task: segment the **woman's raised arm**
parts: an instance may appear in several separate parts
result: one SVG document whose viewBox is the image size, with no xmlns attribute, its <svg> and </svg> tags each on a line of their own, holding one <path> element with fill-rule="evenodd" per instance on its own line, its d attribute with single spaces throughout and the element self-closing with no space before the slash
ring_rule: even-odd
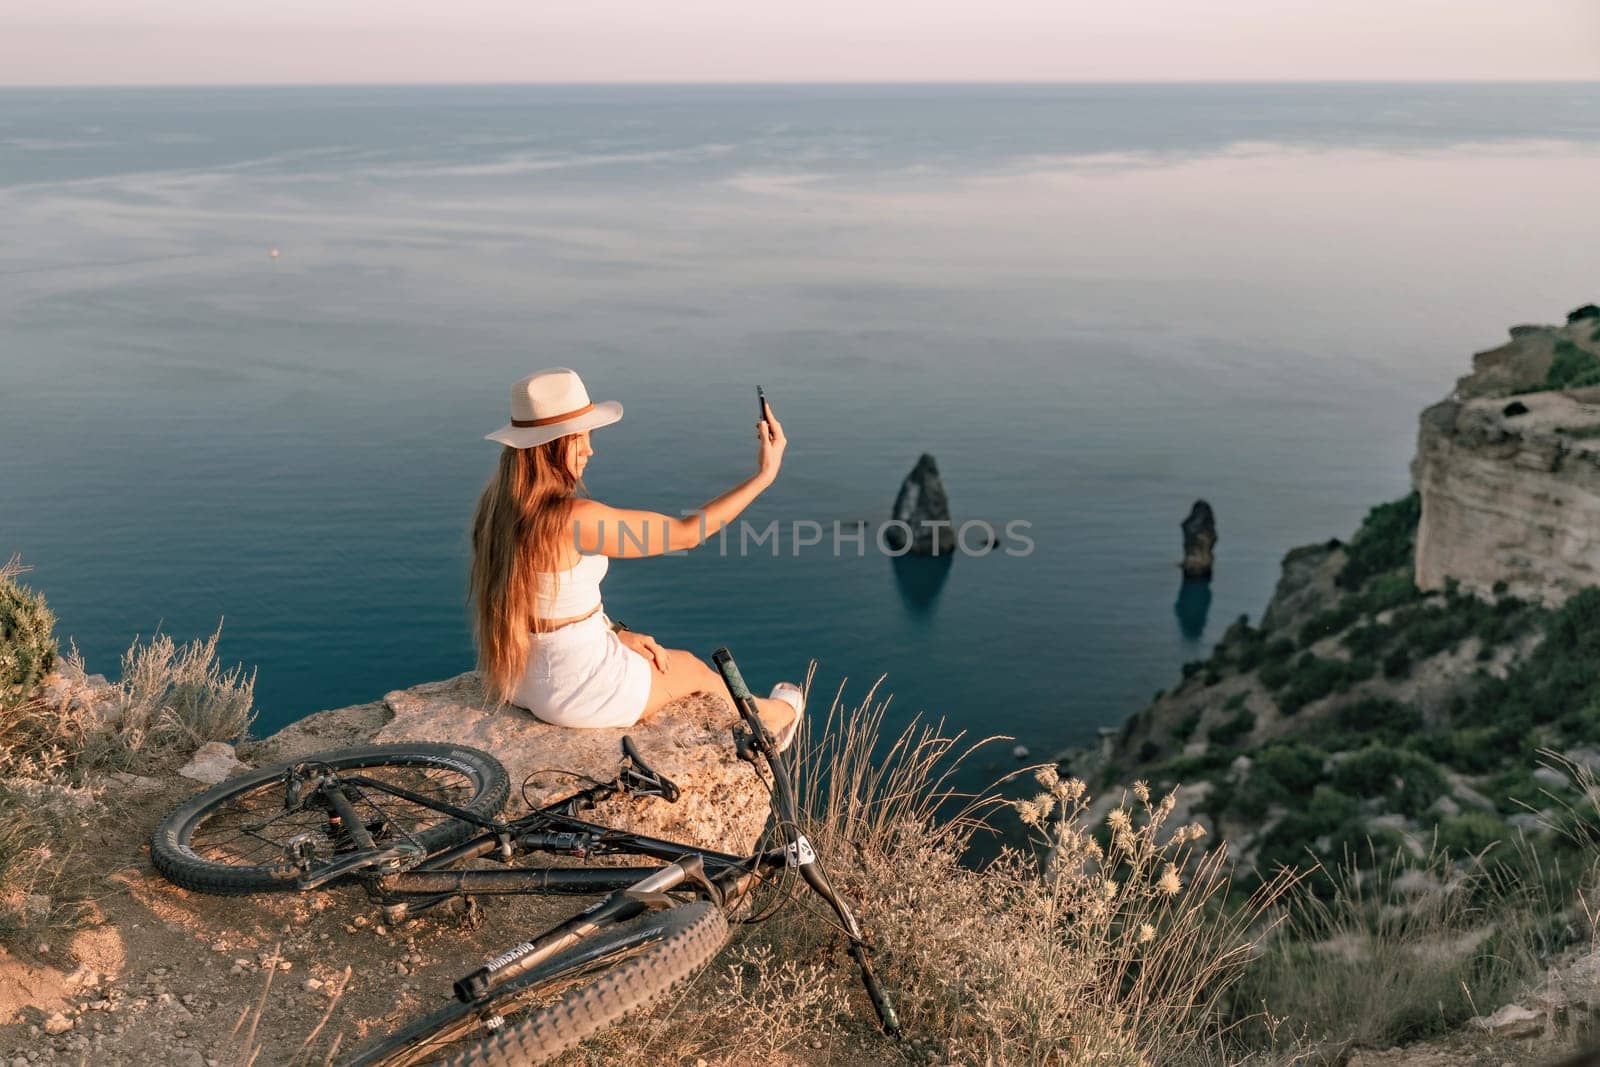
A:
<svg viewBox="0 0 1600 1067">
<path fill-rule="evenodd" d="M 758 422 L 758 472 L 687 516 L 674 517 L 648 510 L 614 508 L 592 499 L 576 499 L 572 515 L 576 550 L 586 554 L 601 554 L 614 558 L 636 558 L 695 548 L 732 522 L 776 479 L 787 442 L 781 425 L 768 404 L 770 427 L 766 418 Z"/>
</svg>

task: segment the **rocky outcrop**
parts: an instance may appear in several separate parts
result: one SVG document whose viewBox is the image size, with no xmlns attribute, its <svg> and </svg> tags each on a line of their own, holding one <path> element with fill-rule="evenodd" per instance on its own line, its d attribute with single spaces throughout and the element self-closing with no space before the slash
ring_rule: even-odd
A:
<svg viewBox="0 0 1600 1067">
<path fill-rule="evenodd" d="M 931 454 L 923 453 L 912 470 L 903 481 L 892 508 L 891 523 L 884 529 L 883 540 L 893 551 L 909 550 L 912 554 L 931 555 L 948 555 L 955 547 L 955 537 L 946 493 L 935 459 Z M 900 527 L 903 522 L 910 532 Z"/>
<path fill-rule="evenodd" d="M 203 744 L 177 773 L 181 776 L 208 785 L 218 784 L 240 771 L 248 769 L 246 765 L 236 758 L 234 747 L 226 743 L 213 741 Z"/>
<path fill-rule="evenodd" d="M 1452 396 L 1422 412 L 1412 476 L 1422 503 L 1416 549 L 1416 577 L 1422 590 L 1438 590 L 1452 579 L 1481 596 L 1499 587 L 1521 597 L 1554 606 L 1582 587 L 1600 582 L 1600 337 L 1600 313 L 1592 303 L 1570 311 L 1565 326 L 1513 326 L 1509 343 L 1473 356 L 1474 372 L 1459 380 Z"/>
<path fill-rule="evenodd" d="M 1505 396 L 1520 391 L 1533 389 L 1544 381 L 1553 362 L 1559 334 L 1555 328 L 1531 325 L 1511 327 L 1509 343 L 1473 355 L 1473 372 L 1457 381 L 1453 396 L 1466 399 L 1488 396 Z"/>
<path fill-rule="evenodd" d="M 392 692 L 380 702 L 317 713 L 250 747 L 244 754 L 256 764 L 294 758 L 319 749 L 366 742 L 435 741 L 463 744 L 491 753 L 506 766 L 513 784 L 510 813 L 545 804 L 569 793 L 584 779 L 610 780 L 620 767 L 620 738 L 629 734 L 650 766 L 677 784 L 682 794 L 674 804 L 658 798 L 614 798 L 587 814 L 591 821 L 644 834 L 737 853 L 750 851 L 766 824 L 770 807 L 764 788 L 749 764 L 737 760 L 729 731 L 736 715 L 725 699 L 706 693 L 692 694 L 669 705 L 648 721 L 625 729 L 577 730 L 543 724 L 521 708 L 493 705 L 485 697 L 476 672 Z"/>
<path fill-rule="evenodd" d="M 1416 574 L 1420 589 L 1440 590 L 1450 578 L 1477 594 L 1487 595 L 1498 586 L 1522 598 L 1556 605 L 1581 588 L 1600 583 L 1600 389 L 1520 394 L 1515 400 L 1492 396 L 1445 400 L 1422 413 L 1412 476 L 1421 497 L 1422 513 L 1417 539 Z"/>
<path fill-rule="evenodd" d="M 1342 543 L 1336 539 L 1327 542 L 1301 546 L 1290 550 L 1283 559 L 1279 579 L 1271 599 L 1262 616 L 1261 629 L 1271 632 L 1291 632 L 1335 602 L 1340 594 L 1336 579 L 1349 558 Z"/>
<path fill-rule="evenodd" d="M 1212 576 L 1214 561 L 1214 548 L 1217 538 L 1214 511 L 1206 500 L 1197 500 L 1181 525 L 1184 548 L 1182 567 L 1185 578 L 1192 580 L 1209 580 Z"/>
</svg>

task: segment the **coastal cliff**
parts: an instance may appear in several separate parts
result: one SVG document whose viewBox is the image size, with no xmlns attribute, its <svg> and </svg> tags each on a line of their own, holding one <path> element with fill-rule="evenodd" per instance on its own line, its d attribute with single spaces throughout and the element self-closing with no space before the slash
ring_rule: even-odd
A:
<svg viewBox="0 0 1600 1067">
<path fill-rule="evenodd" d="M 1455 395 L 1423 411 L 1412 475 L 1422 503 L 1416 562 L 1417 584 L 1425 591 L 1441 590 L 1450 579 L 1478 595 L 1490 595 L 1497 586 L 1517 596 L 1554 606 L 1582 588 L 1600 583 L 1600 317 L 1582 316 L 1561 327 L 1517 327 L 1508 345 L 1475 355 L 1475 372 L 1459 381 Z"/>
<path fill-rule="evenodd" d="M 1509 863 L 1517 846 L 1556 853 L 1566 846 L 1552 829 L 1575 796 L 1572 775 L 1600 765 L 1600 528 L 1600 311 L 1586 306 L 1562 326 L 1516 327 L 1508 344 L 1474 357 L 1475 371 L 1420 416 L 1412 495 L 1374 508 L 1354 536 L 1292 549 L 1258 626 L 1243 617 L 1230 626 L 1207 659 L 1185 665 L 1181 679 L 1090 750 L 1070 754 L 1066 764 L 1104 790 L 1144 778 L 1157 787 L 1184 785 L 1181 803 L 1228 843 L 1245 883 L 1273 869 L 1315 858 L 1329 865 L 1362 850 L 1372 865 L 1402 853 L 1420 859 L 1442 845 L 1460 854 L 1488 850 Z"/>
</svg>

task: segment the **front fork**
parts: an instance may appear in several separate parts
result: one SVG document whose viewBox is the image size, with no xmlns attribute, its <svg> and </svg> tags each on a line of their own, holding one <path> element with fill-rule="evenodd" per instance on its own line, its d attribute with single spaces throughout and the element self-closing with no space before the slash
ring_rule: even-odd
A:
<svg viewBox="0 0 1600 1067">
<path fill-rule="evenodd" d="M 864 985 L 885 1033 L 892 1038 L 901 1037 L 901 1028 L 892 1003 L 876 977 L 871 964 L 871 948 L 850 908 L 834 889 L 821 865 L 817 862 L 812 848 L 803 834 L 798 834 L 795 844 L 790 847 L 790 855 L 797 859 L 801 876 L 811 888 L 832 907 L 848 935 L 851 955 L 858 965 Z"/>
<path fill-rule="evenodd" d="M 789 841 L 785 849 L 787 866 L 799 866 L 802 877 L 811 889 L 830 904 L 848 934 L 851 954 L 858 964 L 863 981 L 885 1033 L 894 1038 L 902 1035 L 898 1019 L 891 1003 L 871 967 L 869 946 L 853 913 L 833 888 L 810 843 L 798 827 L 797 808 L 788 758 L 777 750 L 774 740 L 761 719 L 754 697 L 728 649 L 722 646 L 713 652 L 712 660 L 744 722 L 744 729 L 734 728 L 735 743 L 739 758 L 755 763 L 757 754 L 765 757 L 772 772 L 771 788 L 774 812 Z"/>
</svg>

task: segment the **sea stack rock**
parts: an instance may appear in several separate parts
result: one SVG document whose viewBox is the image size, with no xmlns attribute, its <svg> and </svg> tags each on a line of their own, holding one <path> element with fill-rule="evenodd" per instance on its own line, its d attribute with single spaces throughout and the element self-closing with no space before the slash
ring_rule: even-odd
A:
<svg viewBox="0 0 1600 1067">
<path fill-rule="evenodd" d="M 954 550 L 955 538 L 946 493 L 934 457 L 924 452 L 904 480 L 895 499 L 891 518 L 909 525 L 909 552 L 922 555 L 944 555 Z M 906 531 L 897 524 L 888 526 L 883 532 L 883 542 L 896 552 L 908 549 Z"/>
<path fill-rule="evenodd" d="M 1194 580 L 1209 580 L 1212 576 L 1214 558 L 1213 549 L 1217 539 L 1214 514 L 1210 505 L 1205 500 L 1197 500 L 1185 521 L 1181 524 L 1184 546 L 1182 566 L 1184 578 Z"/>
</svg>

